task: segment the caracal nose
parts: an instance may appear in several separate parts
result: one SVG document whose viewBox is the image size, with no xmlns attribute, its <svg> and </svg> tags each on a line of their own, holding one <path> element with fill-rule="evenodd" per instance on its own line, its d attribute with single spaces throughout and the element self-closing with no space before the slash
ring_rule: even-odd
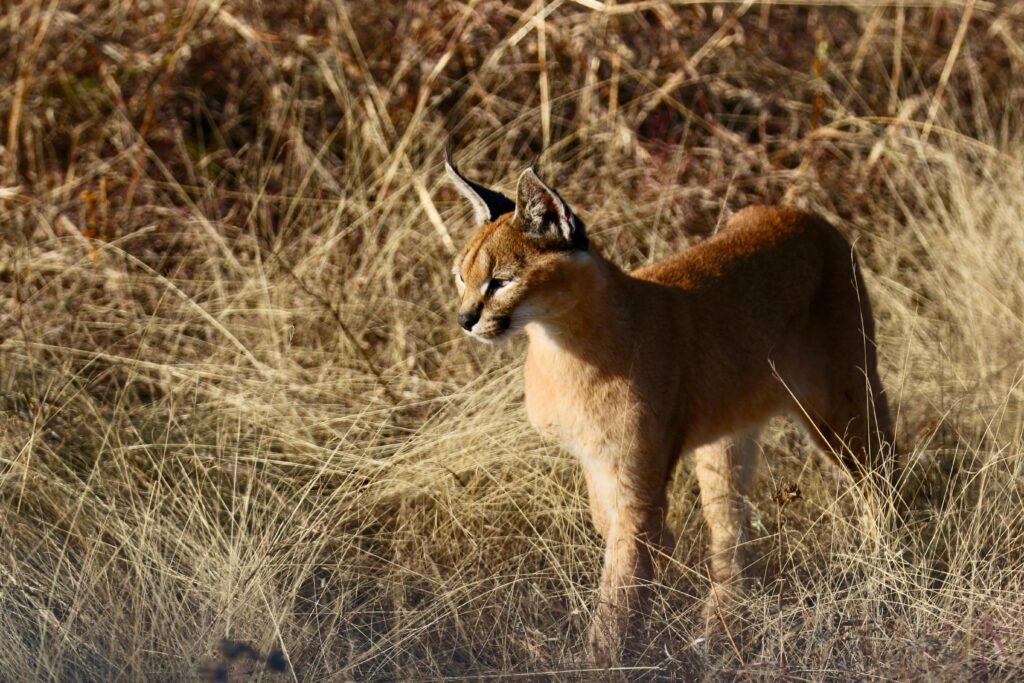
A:
<svg viewBox="0 0 1024 683">
<path fill-rule="evenodd" d="M 461 327 L 468 331 L 470 331 L 480 318 L 480 313 L 478 309 L 473 311 L 465 312 L 460 312 L 458 315 L 458 322 Z"/>
</svg>

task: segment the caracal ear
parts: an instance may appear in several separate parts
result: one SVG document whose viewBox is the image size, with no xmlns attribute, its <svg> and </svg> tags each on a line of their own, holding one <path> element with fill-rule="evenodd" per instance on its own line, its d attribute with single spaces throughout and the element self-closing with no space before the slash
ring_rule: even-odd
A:
<svg viewBox="0 0 1024 683">
<path fill-rule="evenodd" d="M 515 205 L 511 200 L 500 193 L 477 184 L 469 180 L 461 174 L 452 159 L 452 145 L 450 140 L 445 149 L 445 168 L 450 180 L 464 197 L 469 200 L 473 207 L 477 226 L 496 219 L 501 215 L 515 211 Z"/>
<path fill-rule="evenodd" d="M 586 251 L 588 247 L 584 224 L 575 214 L 557 192 L 542 181 L 532 166 L 521 174 L 517 186 L 516 217 L 523 232 L 550 245 L 565 249 Z"/>
</svg>

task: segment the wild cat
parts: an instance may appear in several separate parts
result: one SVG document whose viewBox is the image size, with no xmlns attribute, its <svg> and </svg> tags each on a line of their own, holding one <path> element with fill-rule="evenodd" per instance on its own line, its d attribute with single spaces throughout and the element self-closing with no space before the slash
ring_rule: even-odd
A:
<svg viewBox="0 0 1024 683">
<path fill-rule="evenodd" d="M 858 479 L 885 466 L 892 440 L 890 415 L 877 370 L 872 310 L 851 244 L 830 224 L 812 213 L 779 206 L 753 206 L 737 212 L 720 232 L 679 254 L 627 273 L 603 257 L 588 237 L 583 223 L 556 191 L 544 183 L 531 167 L 519 176 L 515 201 L 464 178 L 446 151 L 449 178 L 473 206 L 478 227 L 455 258 L 453 270 L 459 295 L 458 324 L 475 339 L 494 344 L 521 330 L 529 336 L 525 370 L 526 409 L 531 424 L 579 458 L 585 477 L 593 523 L 607 544 L 590 640 L 597 658 L 615 662 L 643 616 L 655 551 L 671 553 L 675 539 L 665 523 L 667 481 L 680 454 L 693 450 L 702 506 L 710 537 L 709 561 L 715 600 L 734 599 L 742 593 L 748 558 L 747 504 L 756 472 L 757 429 L 774 415 L 787 414 L 802 424 L 814 442 Z"/>
</svg>

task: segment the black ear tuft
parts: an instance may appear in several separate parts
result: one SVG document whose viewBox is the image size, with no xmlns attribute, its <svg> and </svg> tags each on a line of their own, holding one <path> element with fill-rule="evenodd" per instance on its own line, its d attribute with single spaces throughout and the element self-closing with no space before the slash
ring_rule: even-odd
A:
<svg viewBox="0 0 1024 683">
<path fill-rule="evenodd" d="M 471 181 L 461 174 L 452 159 L 452 144 L 449 139 L 445 149 L 445 165 L 446 171 L 451 181 L 463 196 L 470 201 L 473 207 L 477 225 L 492 221 L 504 214 L 509 213 L 515 210 L 515 203 L 500 193 L 482 186 Z"/>
<path fill-rule="evenodd" d="M 583 223 L 556 191 L 541 180 L 535 170 L 536 163 L 521 174 L 517 187 L 516 213 L 519 224 L 524 233 L 555 246 L 566 249 L 586 251 L 588 247 L 588 241 Z"/>
</svg>

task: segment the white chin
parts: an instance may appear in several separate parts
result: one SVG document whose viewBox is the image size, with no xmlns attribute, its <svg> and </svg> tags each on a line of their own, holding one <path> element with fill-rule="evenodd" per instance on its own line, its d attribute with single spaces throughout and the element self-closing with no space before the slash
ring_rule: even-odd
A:
<svg viewBox="0 0 1024 683">
<path fill-rule="evenodd" d="M 498 344 L 507 341 L 512 335 L 512 329 L 507 329 L 493 335 L 486 336 L 473 332 L 468 333 L 476 340 L 487 344 Z"/>
</svg>

